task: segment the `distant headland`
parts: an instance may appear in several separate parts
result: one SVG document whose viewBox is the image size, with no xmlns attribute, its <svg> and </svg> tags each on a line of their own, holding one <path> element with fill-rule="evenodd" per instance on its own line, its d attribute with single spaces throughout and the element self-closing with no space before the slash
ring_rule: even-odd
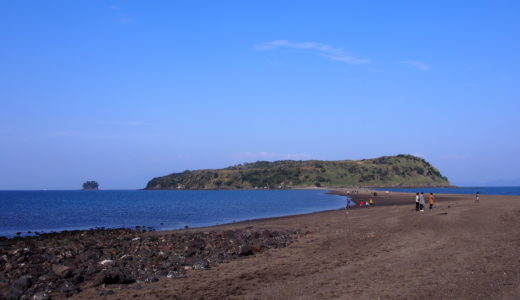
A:
<svg viewBox="0 0 520 300">
<path fill-rule="evenodd" d="M 291 160 L 274 161 L 274 162 L 263 161 L 241 164 L 222 169 L 185 171 L 155 178 L 149 181 L 145 189 L 165 189 L 169 190 L 184 189 L 280 189 L 322 187 L 326 188 L 351 186 L 362 187 L 435 187 L 450 186 L 450 182 L 433 166 L 422 158 L 410 155 L 385 156 L 371 159 L 326 161 L 318 160 L 295 161 Z"/>
</svg>

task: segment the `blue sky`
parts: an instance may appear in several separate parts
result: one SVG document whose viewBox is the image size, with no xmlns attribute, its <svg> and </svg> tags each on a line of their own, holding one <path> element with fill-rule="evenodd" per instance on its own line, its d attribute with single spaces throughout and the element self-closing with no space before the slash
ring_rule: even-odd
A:
<svg viewBox="0 0 520 300">
<path fill-rule="evenodd" d="M 77 189 L 86 180 L 96 180 L 106 189 L 141 188 L 153 177 L 187 169 L 218 168 L 247 161 L 289 159 L 357 159 L 404 153 L 422 156 L 436 166 L 455 184 L 520 184 L 520 124 L 517 116 L 520 109 L 520 2 L 514 1 L 395 1 L 88 1 L 1 1 L 0 6 L 0 166 L 0 189 Z"/>
</svg>

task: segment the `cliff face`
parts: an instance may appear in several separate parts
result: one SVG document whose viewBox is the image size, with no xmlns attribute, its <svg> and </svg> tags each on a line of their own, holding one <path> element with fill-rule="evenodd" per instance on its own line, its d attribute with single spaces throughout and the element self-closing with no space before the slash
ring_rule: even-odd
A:
<svg viewBox="0 0 520 300">
<path fill-rule="evenodd" d="M 278 161 L 272 162 L 262 161 L 238 165 L 222 169 L 186 171 L 155 178 L 148 182 L 146 189 L 254 189 L 258 188 L 265 189 L 320 187 L 359 186 L 374 187 L 425 186 L 446 186 L 450 185 L 449 181 L 434 167 L 422 158 L 409 155 L 399 155 L 395 156 L 386 156 L 373 159 L 329 161 L 310 160 L 306 161 Z"/>
</svg>

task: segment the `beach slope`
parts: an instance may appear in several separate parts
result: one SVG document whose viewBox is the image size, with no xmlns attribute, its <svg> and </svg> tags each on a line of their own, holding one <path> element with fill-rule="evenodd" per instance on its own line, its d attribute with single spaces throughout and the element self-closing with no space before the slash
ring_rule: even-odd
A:
<svg viewBox="0 0 520 300">
<path fill-rule="evenodd" d="M 283 230 L 298 230 L 304 234 L 285 248 L 268 250 L 249 257 L 224 263 L 204 271 L 190 270 L 185 278 L 175 279 L 162 278 L 159 282 L 142 285 L 142 289 L 129 289 L 122 286 L 110 286 L 88 289 L 74 296 L 75 299 L 97 299 L 103 291 L 110 290 L 115 293 L 103 297 L 110 299 L 359 299 L 518 299 L 520 292 L 520 197 L 502 196 L 482 196 L 479 204 L 473 203 L 473 195 L 437 195 L 437 204 L 433 211 L 415 212 L 413 195 L 398 193 L 382 194 L 374 207 L 352 210 L 347 214 L 343 211 L 334 211 L 297 216 L 255 221 L 223 226 L 219 229 L 238 229 L 252 226 L 256 229 Z M 368 194 L 358 194 L 357 199 L 368 198 Z"/>
</svg>

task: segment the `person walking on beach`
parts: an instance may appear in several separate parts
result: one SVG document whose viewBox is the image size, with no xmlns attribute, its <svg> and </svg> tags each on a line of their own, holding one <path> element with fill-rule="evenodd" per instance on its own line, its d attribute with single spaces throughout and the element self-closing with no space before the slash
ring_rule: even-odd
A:
<svg viewBox="0 0 520 300">
<path fill-rule="evenodd" d="M 419 194 L 417 191 L 415 199 L 416 205 L 416 211 L 419 211 L 420 207 L 419 200 Z"/>
<path fill-rule="evenodd" d="M 350 206 L 351 202 L 351 198 L 349 197 L 347 197 L 346 201 L 346 205 L 345 210 L 348 210 Z"/>
<path fill-rule="evenodd" d="M 475 203 L 479 203 L 479 193 L 477 190 L 475 197 Z"/>
<path fill-rule="evenodd" d="M 433 193 L 431 193 L 428 195 L 429 209 L 431 212 L 433 208 L 433 205 L 435 201 Z"/>
<path fill-rule="evenodd" d="M 419 200 L 420 212 L 423 212 L 424 210 L 425 201 L 424 194 L 422 191 L 421 194 L 419 196 Z"/>
</svg>

